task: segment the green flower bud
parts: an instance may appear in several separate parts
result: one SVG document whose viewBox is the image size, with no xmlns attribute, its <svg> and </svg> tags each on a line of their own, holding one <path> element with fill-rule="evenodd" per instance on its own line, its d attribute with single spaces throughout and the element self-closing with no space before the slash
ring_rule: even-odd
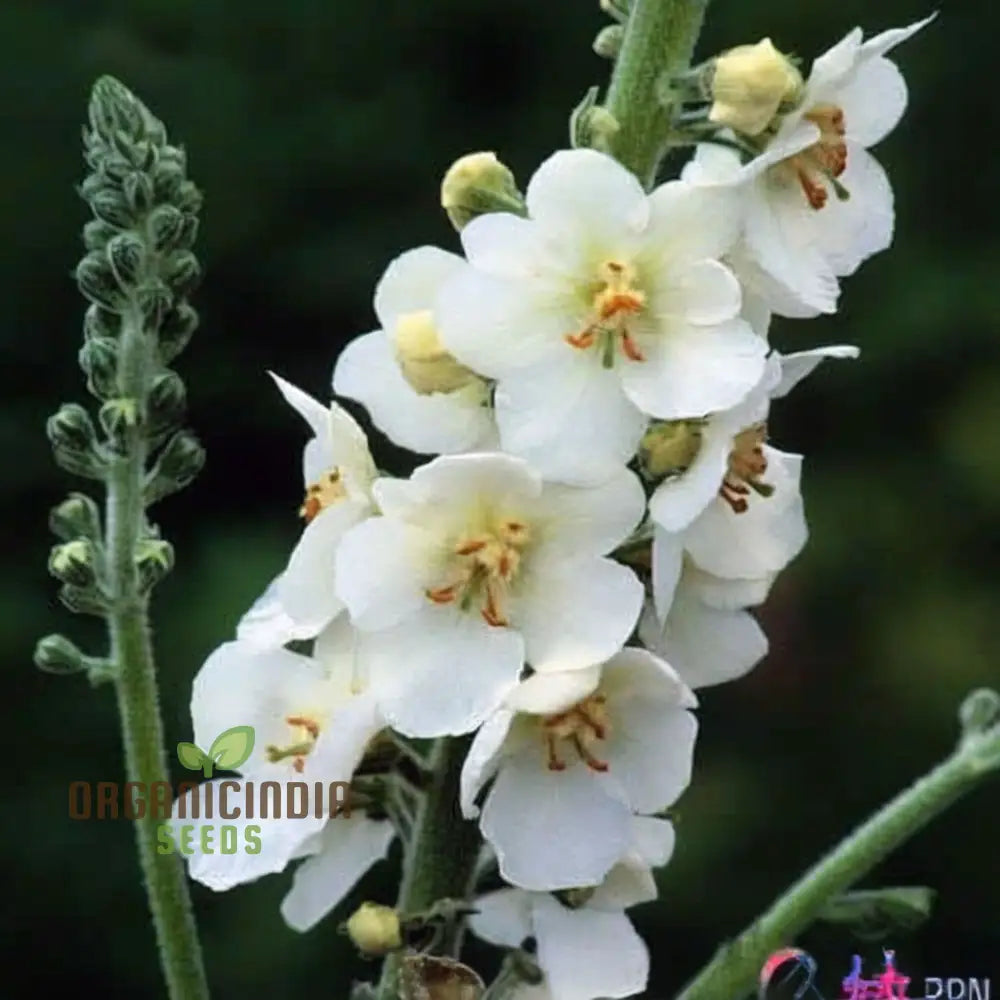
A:
<svg viewBox="0 0 1000 1000">
<path fill-rule="evenodd" d="M 34 652 L 34 662 L 39 669 L 49 673 L 67 675 L 87 671 L 90 658 L 84 655 L 71 641 L 60 635 L 52 634 L 40 639 Z"/>
<path fill-rule="evenodd" d="M 51 511 L 49 521 L 50 530 L 63 541 L 70 541 L 78 537 L 86 538 L 99 544 L 102 536 L 102 524 L 101 513 L 95 501 L 85 494 L 73 492 L 65 500 Z"/>
<path fill-rule="evenodd" d="M 129 228 L 135 223 L 135 216 L 122 196 L 118 191 L 102 187 L 93 194 L 88 200 L 91 208 L 97 218 L 117 230 L 124 230 Z"/>
<path fill-rule="evenodd" d="M 991 689 L 982 688 L 971 692 L 965 699 L 960 708 L 959 717 L 964 737 L 976 736 L 984 732 L 1000 721 L 1000 694 Z"/>
<path fill-rule="evenodd" d="M 127 303 L 127 298 L 122 291 L 117 281 L 113 270 L 103 254 L 91 250 L 81 261 L 76 270 L 76 279 L 80 292 L 92 302 L 116 313 L 122 313 Z"/>
<path fill-rule="evenodd" d="M 147 411 L 151 429 L 157 431 L 170 428 L 177 424 L 183 416 L 186 408 L 186 392 L 184 384 L 178 375 L 169 369 L 154 376 L 147 402 Z"/>
<path fill-rule="evenodd" d="M 364 902 L 345 923 L 344 927 L 353 944 L 364 954 L 370 956 L 381 956 L 402 947 L 401 923 L 398 915 L 393 908 L 371 902 Z"/>
<path fill-rule="evenodd" d="M 571 114 L 569 126 L 571 144 L 573 148 L 593 148 L 604 151 L 609 149 L 611 140 L 619 128 L 618 122 L 610 112 L 597 104 L 598 89 L 596 86 L 589 89 L 584 97 Z"/>
<path fill-rule="evenodd" d="M 86 339 L 106 338 L 111 339 L 117 338 L 120 331 L 121 319 L 117 314 L 109 311 L 95 304 L 91 304 L 86 311 L 84 319 L 84 334 Z"/>
<path fill-rule="evenodd" d="M 83 239 L 85 247 L 88 251 L 103 251 L 110 239 L 119 232 L 117 228 L 99 219 L 95 219 L 85 224 L 83 231 Z"/>
<path fill-rule="evenodd" d="M 620 51 L 624 36 L 624 27 L 619 24 L 605 26 L 598 34 L 593 43 L 593 50 L 599 56 L 612 60 L 616 59 Z"/>
<path fill-rule="evenodd" d="M 154 188 L 151 178 L 147 173 L 140 171 L 133 171 L 125 176 L 122 183 L 123 195 L 131 213 L 135 216 L 141 216 L 150 211 L 154 203 Z"/>
<path fill-rule="evenodd" d="M 642 471 L 648 479 L 655 482 L 685 471 L 695 459 L 701 446 L 702 434 L 702 420 L 678 420 L 665 422 L 653 422 L 640 442 L 638 454 Z"/>
<path fill-rule="evenodd" d="M 476 216 L 492 212 L 505 211 L 520 215 L 526 214 L 523 198 L 517 187 L 514 175 L 492 152 L 479 152 L 466 155 L 455 161 L 445 174 L 441 187 L 441 204 L 453 225 L 459 231 Z"/>
<path fill-rule="evenodd" d="M 86 376 L 89 391 L 99 399 L 106 399 L 116 394 L 117 390 L 118 364 L 118 344 L 116 340 L 106 337 L 93 337 L 86 341 L 78 354 L 79 363 Z"/>
<path fill-rule="evenodd" d="M 67 609 L 74 613 L 91 615 L 96 617 L 105 618 L 110 608 L 110 602 L 97 586 L 80 587 L 67 583 L 60 588 L 59 599 Z"/>
<path fill-rule="evenodd" d="M 201 270 L 195 255 L 188 251 L 179 251 L 170 255 L 163 270 L 163 276 L 166 283 L 177 296 L 185 297 L 195 290 L 201 280 Z"/>
<path fill-rule="evenodd" d="M 141 423 L 143 415 L 137 400 L 127 397 L 117 397 L 106 401 L 99 411 L 99 420 L 111 446 L 117 454 L 124 454 L 127 450 L 131 431 Z"/>
<path fill-rule="evenodd" d="M 161 323 L 158 345 L 160 359 L 163 364 L 169 363 L 186 347 L 199 323 L 198 314 L 189 304 L 181 302 L 165 313 Z"/>
<path fill-rule="evenodd" d="M 107 468 L 106 460 L 98 443 L 96 431 L 88 412 L 77 404 L 64 404 L 56 414 L 49 418 L 46 428 L 58 464 L 71 473 L 95 479 L 104 479 Z"/>
<path fill-rule="evenodd" d="M 147 537 L 138 543 L 135 554 L 135 564 L 140 578 L 139 583 L 141 592 L 147 592 L 168 574 L 174 565 L 174 553 L 172 545 L 167 541 L 159 538 Z"/>
<path fill-rule="evenodd" d="M 147 476 L 144 492 L 145 504 L 149 506 L 166 496 L 185 487 L 196 477 L 205 464 L 205 452 L 198 440 L 190 431 L 182 430 L 174 434 L 165 445 Z"/>
<path fill-rule="evenodd" d="M 162 124 L 155 119 L 129 89 L 111 76 L 103 76 L 93 86 L 89 111 L 89 116 L 92 132 L 107 142 L 118 140 L 131 145 L 140 144 L 147 139 L 154 145 L 163 145 L 166 138 Z"/>
<path fill-rule="evenodd" d="M 134 299 L 141 312 L 146 330 L 157 330 L 162 322 L 163 318 L 174 304 L 174 297 L 170 290 L 164 282 L 158 279 L 150 279 L 134 291 Z"/>
<path fill-rule="evenodd" d="M 571 909 L 578 909 L 584 906 L 593 896 L 596 891 L 596 887 L 582 887 L 566 889 L 555 893 L 555 894 L 565 906 Z"/>
<path fill-rule="evenodd" d="M 107 243 L 106 256 L 116 280 L 123 291 L 127 291 L 140 280 L 146 259 L 146 249 L 142 241 L 132 232 L 117 234 Z"/>
<path fill-rule="evenodd" d="M 97 581 L 97 570 L 98 550 L 92 541 L 86 538 L 79 538 L 53 547 L 51 551 L 48 566 L 50 573 L 61 581 L 82 588 L 92 587 Z"/>
<path fill-rule="evenodd" d="M 183 234 L 185 217 L 182 212 L 171 204 L 159 204 L 150 214 L 148 221 L 148 228 L 151 235 L 154 249 L 158 252 L 162 252 L 177 248 L 179 238 Z"/>
</svg>

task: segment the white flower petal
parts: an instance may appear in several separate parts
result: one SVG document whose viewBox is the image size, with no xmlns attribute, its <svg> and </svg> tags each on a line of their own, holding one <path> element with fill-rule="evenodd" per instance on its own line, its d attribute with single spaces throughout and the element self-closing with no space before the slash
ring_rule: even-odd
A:
<svg viewBox="0 0 1000 1000">
<path fill-rule="evenodd" d="M 843 110 L 848 139 L 866 148 L 875 145 L 891 132 L 899 122 L 907 105 L 908 92 L 904 78 L 895 64 L 881 56 L 876 56 L 861 62 L 855 74 L 838 91 L 837 104 Z"/>
<path fill-rule="evenodd" d="M 349 816 L 337 816 L 327 823 L 322 833 L 320 852 L 296 867 L 291 888 L 281 903 L 281 914 L 287 924 L 294 930 L 301 932 L 309 930 L 332 911 L 370 867 L 386 856 L 395 834 L 391 822 L 372 820 L 361 814 Z"/>
<path fill-rule="evenodd" d="M 836 90 L 855 68 L 860 53 L 863 34 L 861 28 L 855 27 L 843 39 L 814 61 L 807 82 L 806 101 L 809 106 L 825 102 Z"/>
<path fill-rule="evenodd" d="M 483 385 L 472 384 L 454 392 L 419 395 L 402 375 L 387 337 L 381 330 L 357 338 L 350 342 L 338 358 L 333 381 L 334 391 L 340 395 L 356 400 L 367 408 L 375 425 L 395 443 L 414 452 L 429 454 L 461 452 L 479 447 L 491 447 L 497 436 Z"/>
<path fill-rule="evenodd" d="M 929 16 L 920 21 L 903 28 L 887 30 L 862 43 L 861 50 L 864 56 L 885 55 L 892 49 L 908 39 L 937 18 L 938 12 L 936 11 Z"/>
<path fill-rule="evenodd" d="M 615 370 L 603 368 L 596 357 L 584 356 L 583 352 L 571 365 L 542 366 L 503 381 L 498 385 L 495 398 L 496 416 L 503 448 L 529 461 L 549 480 L 591 485 L 608 479 L 633 456 L 646 424 L 646 418 L 622 390 L 620 378 Z"/>
<path fill-rule="evenodd" d="M 732 319 L 740 313 L 742 302 L 740 285 L 731 270 L 717 260 L 699 260 L 687 264 L 675 271 L 660 287 L 653 302 L 654 310 L 683 317 L 687 323 L 698 326 L 714 326 Z"/>
<path fill-rule="evenodd" d="M 497 854 L 500 873 L 507 882 L 524 889 L 547 890 L 598 884 L 628 847 L 631 814 L 627 805 L 616 798 L 606 779 L 574 761 L 563 771 L 547 770 L 541 737 L 536 750 L 524 752 L 504 763 L 482 809 L 481 830 Z"/>
<path fill-rule="evenodd" d="M 570 275 L 572 263 L 579 263 L 579 254 L 575 259 L 571 250 L 567 255 L 566 248 L 558 248 L 545 238 L 536 222 L 506 213 L 487 213 L 474 219 L 463 228 L 460 238 L 468 261 L 476 269 L 496 276 L 508 278 L 535 278 L 541 270 Z"/>
<path fill-rule="evenodd" d="M 656 614 L 661 622 L 664 620 L 673 602 L 683 566 L 683 535 L 668 532 L 658 527 L 654 529 L 654 537 L 652 549 L 652 574 L 654 605 Z"/>
<path fill-rule="evenodd" d="M 608 155 L 589 149 L 560 150 L 547 159 L 533 175 L 525 192 L 529 217 L 545 229 L 577 240 L 589 236 L 598 244 L 619 243 L 642 231 L 649 219 L 649 203 L 644 190 L 633 174 Z"/>
<path fill-rule="evenodd" d="M 514 712 L 501 708 L 488 718 L 476 733 L 467 753 L 460 776 L 460 805 L 463 816 L 468 819 L 477 818 L 480 811 L 475 801 L 480 791 L 496 772 L 500 762 L 505 741 L 514 719 Z"/>
<path fill-rule="evenodd" d="M 861 354 L 858 347 L 850 345 L 833 345 L 780 356 L 781 379 L 770 393 L 772 399 L 782 398 L 790 392 L 796 385 L 813 372 L 818 365 L 827 358 L 844 359 L 856 359 Z"/>
<path fill-rule="evenodd" d="M 538 959 L 554 1000 L 592 1000 L 597 997 L 615 1000 L 642 993 L 647 984 L 649 969 L 649 953 L 624 912 L 609 912 L 583 908 L 570 911 L 551 897 L 541 896 L 533 900 L 533 923 L 538 945 Z"/>
<path fill-rule="evenodd" d="M 637 816 L 633 818 L 631 851 L 645 864 L 655 867 L 660 867 L 668 863 L 674 851 L 676 837 L 673 824 L 667 820 L 651 817 Z"/>
<path fill-rule="evenodd" d="M 778 574 L 773 572 L 758 578 L 730 579 L 719 577 L 701 570 L 689 559 L 684 568 L 683 580 L 684 588 L 688 589 L 707 605 L 720 610 L 733 610 L 758 606 L 764 603 Z"/>
<path fill-rule="evenodd" d="M 312 625 L 298 623 L 288 615 L 280 599 L 280 576 L 275 578 L 239 621 L 236 632 L 237 640 L 251 644 L 259 648 L 275 648 L 280 647 L 293 640 L 311 638 Z"/>
<path fill-rule="evenodd" d="M 460 256 L 432 246 L 422 246 L 403 253 L 392 261 L 380 280 L 374 295 L 374 309 L 384 330 L 393 331 L 400 316 L 406 313 L 431 309 L 436 295 L 442 284 L 465 264 Z"/>
<path fill-rule="evenodd" d="M 663 183 L 649 195 L 651 217 L 646 236 L 653 255 L 662 262 L 697 261 L 707 258 L 718 259 L 730 250 L 739 236 L 742 215 L 740 194 L 730 186 L 721 184 L 697 184 L 684 179 Z M 703 177 L 734 179 L 736 175 L 729 172 L 729 166 L 721 160 L 710 165 L 705 161 Z"/>
<path fill-rule="evenodd" d="M 313 431 L 316 437 L 321 438 L 328 437 L 329 425 L 329 409 L 305 392 L 269 370 L 268 374 L 274 381 L 285 400 L 300 414 Z"/>
<path fill-rule="evenodd" d="M 369 512 L 366 506 L 345 498 L 333 503 L 321 511 L 305 528 L 277 585 L 277 596 L 286 613 L 303 629 L 308 628 L 315 636 L 345 605 L 336 590 L 336 555 L 343 539 Z"/>
<path fill-rule="evenodd" d="M 649 867 L 641 864 L 619 863 L 614 866 L 586 904 L 586 908 L 601 911 L 621 911 L 632 906 L 657 899 L 658 892 L 655 880 Z"/>
<path fill-rule="evenodd" d="M 605 661 L 622 647 L 635 627 L 642 605 L 643 587 L 631 570 L 608 559 L 583 557 L 575 559 L 553 559 L 535 564 L 527 571 L 516 595 L 512 600 L 511 621 L 523 633 L 528 662 L 539 672 L 578 669 Z"/>
<path fill-rule="evenodd" d="M 601 678 L 601 665 L 597 664 L 588 668 L 547 673 L 536 673 L 518 685 L 507 698 L 506 705 L 518 712 L 542 715 L 559 713 L 579 702 L 595 691 Z"/>
<path fill-rule="evenodd" d="M 416 469 L 409 480 L 413 489 L 424 501 L 466 504 L 468 496 L 475 495 L 499 506 L 526 500 L 533 500 L 542 494 L 542 481 L 536 471 L 520 458 L 498 452 L 442 456 Z"/>
<path fill-rule="evenodd" d="M 626 468 L 618 467 L 610 477 L 602 483 L 586 488 L 547 484 L 535 505 L 532 517 L 532 526 L 543 538 L 546 546 L 565 550 L 570 553 L 604 555 L 624 542 L 642 519 L 645 508 L 645 497 L 641 482 L 635 474 Z"/>
<path fill-rule="evenodd" d="M 524 660 L 522 637 L 512 629 L 488 626 L 475 612 L 466 613 L 452 606 L 427 606 L 396 626 L 360 636 L 359 658 L 374 690 L 379 695 L 381 709 L 389 724 L 404 735 L 420 738 L 462 734 L 476 729 L 496 710 L 516 684 Z"/>
<path fill-rule="evenodd" d="M 477 911 L 469 917 L 469 925 L 474 934 L 483 940 L 499 946 L 516 948 L 532 934 L 531 917 L 531 894 L 518 889 L 506 888 L 477 897 L 474 904 Z"/>
<path fill-rule="evenodd" d="M 665 420 L 697 417 L 734 406 L 753 388 L 763 374 L 767 345 L 743 319 L 736 319 L 714 326 L 695 326 L 679 321 L 660 337 L 642 342 L 647 360 L 628 364 L 622 371 L 622 381 L 626 393 L 643 412 Z"/>
</svg>

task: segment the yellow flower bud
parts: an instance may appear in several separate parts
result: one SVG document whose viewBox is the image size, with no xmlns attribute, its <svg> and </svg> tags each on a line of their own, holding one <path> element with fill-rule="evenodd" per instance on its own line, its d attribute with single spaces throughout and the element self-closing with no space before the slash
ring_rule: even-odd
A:
<svg viewBox="0 0 1000 1000">
<path fill-rule="evenodd" d="M 394 334 L 394 345 L 396 358 L 404 377 L 417 393 L 424 395 L 452 392 L 467 386 L 478 377 L 446 351 L 440 339 L 430 310 L 404 314 L 399 317 Z"/>
<path fill-rule="evenodd" d="M 754 137 L 764 131 L 773 120 L 781 105 L 793 102 L 800 96 L 804 85 L 800 72 L 790 60 L 776 49 L 768 37 L 754 45 L 744 45 L 728 50 L 716 58 L 712 83 L 713 102 L 709 115 L 710 121 Z"/>
<path fill-rule="evenodd" d="M 523 200 L 517 188 L 513 173 L 491 152 L 478 152 L 463 156 L 454 162 L 444 176 L 441 187 L 441 204 L 455 228 L 460 230 L 470 221 L 479 215 L 497 211 L 519 212 L 523 210 Z"/>
<path fill-rule="evenodd" d="M 697 455 L 701 445 L 702 433 L 702 422 L 698 420 L 679 420 L 652 424 L 640 442 L 639 455 L 644 472 L 652 479 L 659 480 L 671 474 L 681 473 L 689 467 Z"/>
<path fill-rule="evenodd" d="M 355 946 L 366 955 L 379 956 L 402 947 L 401 925 L 397 912 L 390 907 L 370 902 L 364 902 L 347 921 L 345 927 L 348 935 Z"/>
</svg>

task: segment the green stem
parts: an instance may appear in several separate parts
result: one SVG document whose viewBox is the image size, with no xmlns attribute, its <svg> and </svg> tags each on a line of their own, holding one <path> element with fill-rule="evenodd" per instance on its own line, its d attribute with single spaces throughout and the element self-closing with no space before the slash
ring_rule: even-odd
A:
<svg viewBox="0 0 1000 1000">
<path fill-rule="evenodd" d="M 126 431 L 123 449 L 109 472 L 106 534 L 112 606 L 108 616 L 112 659 L 116 666 L 115 681 L 124 746 L 127 780 L 144 784 L 147 789 L 169 780 L 148 617 L 148 600 L 142 592 L 134 556 L 144 521 L 142 490 L 147 451 L 142 421 L 148 389 L 153 343 L 143 332 L 141 318 L 137 310 L 123 319 L 120 346 L 119 387 L 123 398 L 135 400 L 140 419 Z M 178 855 L 157 853 L 157 832 L 162 819 L 149 809 L 134 822 L 138 853 L 160 952 L 161 966 L 171 1000 L 207 1000 L 209 994 L 183 866 Z"/>
<path fill-rule="evenodd" d="M 685 71 L 689 66 L 708 0 L 633 0 L 622 43 L 604 106 L 618 121 L 619 129 L 611 140 L 611 153 L 649 188 L 653 185 L 659 163 L 665 150 L 671 119 L 671 110 L 658 101 L 658 82 L 664 74 L 673 75 Z"/>
<path fill-rule="evenodd" d="M 429 763 L 433 776 L 418 814 L 404 869 L 397 909 L 401 914 L 412 914 L 427 910 L 440 898 L 467 899 L 472 889 L 472 877 L 479 854 L 480 840 L 477 823 L 462 818 L 459 807 L 459 778 L 471 737 L 444 738 L 435 743 Z M 377 996 L 379 1000 L 397 1000 L 399 974 L 402 956 L 398 952 L 389 955 L 385 961 Z M 445 954 L 457 955 L 461 940 L 461 923 L 457 922 L 445 936 L 441 949 Z"/>
<path fill-rule="evenodd" d="M 736 1000 L 753 992 L 762 964 L 771 953 L 790 942 L 815 920 L 826 903 L 862 878 L 885 857 L 1000 765 L 1000 724 L 984 731 L 967 736 L 952 755 L 888 803 L 787 890 L 771 908 L 733 941 L 722 947 L 713 959 L 682 992 L 677 1000 Z"/>
</svg>

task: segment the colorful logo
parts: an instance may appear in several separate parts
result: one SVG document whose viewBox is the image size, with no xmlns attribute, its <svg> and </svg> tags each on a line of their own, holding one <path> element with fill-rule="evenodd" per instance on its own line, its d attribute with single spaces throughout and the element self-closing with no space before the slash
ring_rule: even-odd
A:
<svg viewBox="0 0 1000 1000">
<path fill-rule="evenodd" d="M 205 778 L 212 778 L 214 766 L 226 770 L 235 770 L 249 759 L 255 743 L 255 732 L 253 727 L 244 725 L 230 728 L 216 737 L 207 753 L 191 742 L 182 742 L 177 745 L 177 754 L 180 764 L 190 770 L 202 770 Z"/>
<path fill-rule="evenodd" d="M 923 993 L 919 996 L 908 994 L 912 979 L 897 968 L 894 949 L 882 949 L 882 971 L 865 978 L 863 956 L 854 954 L 849 974 L 842 978 L 839 1000 L 990 1000 L 990 980 L 981 978 L 945 977 L 926 977 L 923 982 Z M 816 960 L 806 952 L 797 948 L 786 948 L 772 954 L 763 965 L 759 977 L 758 1000 L 807 1000 L 811 996 L 817 1000 L 826 1000 L 816 985 L 818 967 Z"/>
</svg>

